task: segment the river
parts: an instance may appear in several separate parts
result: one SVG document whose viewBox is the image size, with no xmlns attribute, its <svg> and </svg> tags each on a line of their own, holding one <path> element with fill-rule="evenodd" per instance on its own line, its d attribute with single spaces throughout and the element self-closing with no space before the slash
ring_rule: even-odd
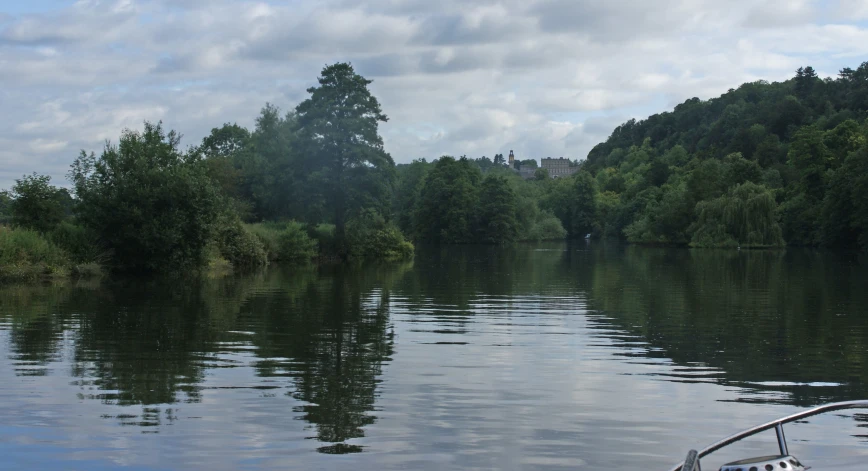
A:
<svg viewBox="0 0 868 471">
<path fill-rule="evenodd" d="M 868 398 L 868 255 L 814 251 L 731 251 L 644 248 L 581 242 L 497 247 L 420 248 L 413 262 L 304 268 L 274 267 L 259 273 L 185 281 L 102 280 L 0 287 L 0 469 L 343 469 L 355 471 L 389 469 L 594 469 L 667 469 L 688 452 L 749 426 L 828 401 Z M 786 427 L 791 453 L 816 469 L 865 469 L 868 456 L 868 411 L 821 416 Z M 771 431 L 712 456 L 702 468 L 715 470 L 723 461 L 777 452 Z"/>
</svg>

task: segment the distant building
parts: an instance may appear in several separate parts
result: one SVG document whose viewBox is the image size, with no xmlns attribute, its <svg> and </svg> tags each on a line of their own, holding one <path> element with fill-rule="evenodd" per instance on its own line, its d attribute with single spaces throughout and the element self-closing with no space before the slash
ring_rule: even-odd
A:
<svg viewBox="0 0 868 471">
<path fill-rule="evenodd" d="M 570 160 L 562 157 L 558 158 L 545 158 L 541 159 L 541 168 L 547 169 L 550 178 L 559 178 L 571 175 L 579 170 L 579 166 L 572 166 Z M 536 167 L 522 166 L 520 161 L 516 160 L 513 150 L 510 150 L 508 158 L 508 167 L 518 173 L 523 179 L 531 179 L 535 177 Z"/>
<path fill-rule="evenodd" d="M 547 170 L 551 178 L 559 178 L 571 175 L 580 169 L 578 166 L 571 166 L 571 161 L 562 157 L 558 158 L 541 158 L 541 167 Z"/>
</svg>

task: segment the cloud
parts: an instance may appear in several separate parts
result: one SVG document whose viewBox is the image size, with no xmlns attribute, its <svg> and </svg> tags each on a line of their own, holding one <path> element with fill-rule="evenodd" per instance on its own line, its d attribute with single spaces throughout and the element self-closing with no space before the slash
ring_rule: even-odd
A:
<svg viewBox="0 0 868 471">
<path fill-rule="evenodd" d="M 184 144 L 195 144 L 214 127 L 230 121 L 249 127 L 266 101 L 290 109 L 302 100 L 325 64 L 350 60 L 360 73 L 375 80 L 371 88 L 392 120 L 381 127 L 387 149 L 398 162 L 444 154 L 478 156 L 515 150 L 525 157 L 562 156 L 581 159 L 621 121 L 661 112 L 690 97 L 710 98 L 749 80 L 786 80 L 798 66 L 810 64 L 828 76 L 845 66 L 856 66 L 868 51 L 868 29 L 858 21 L 868 17 L 865 1 L 847 0 L 831 5 L 813 1 L 663 0 L 656 2 L 569 0 L 481 0 L 468 5 L 465 1 L 382 0 L 356 1 L 346 0 L 281 2 L 246 0 L 81 0 L 65 8 L 26 14 L 0 10 L 0 128 L 1 188 L 9 186 L 13 177 L 36 170 L 62 181 L 69 163 L 81 149 L 99 151 L 106 139 L 116 139 L 124 127 L 140 128 L 143 120 L 162 120 L 185 135 Z"/>
</svg>

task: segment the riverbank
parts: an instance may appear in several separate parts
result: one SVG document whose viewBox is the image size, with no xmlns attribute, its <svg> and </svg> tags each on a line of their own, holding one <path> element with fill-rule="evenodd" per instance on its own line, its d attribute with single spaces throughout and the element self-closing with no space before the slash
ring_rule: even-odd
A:
<svg viewBox="0 0 868 471">
<path fill-rule="evenodd" d="M 262 267 L 274 263 L 298 265 L 313 265 L 339 263 L 349 260 L 376 259 L 390 261 L 411 259 L 415 251 L 413 244 L 405 240 L 400 232 L 387 225 L 353 224 L 351 235 L 343 245 L 336 240 L 334 224 L 320 224 L 310 228 L 296 221 L 245 224 L 235 220 L 226 222 L 215 230 L 211 241 L 203 252 L 201 268 L 189 270 L 194 272 L 228 273 Z M 110 271 L 125 271 L 112 256 L 86 229 L 67 221 L 46 232 L 0 226 L 0 283 L 28 282 L 64 278 L 85 278 L 98 277 Z"/>
<path fill-rule="evenodd" d="M 101 276 L 103 270 L 102 266 L 96 259 L 88 260 L 81 258 L 72 247 L 59 244 L 54 240 L 61 240 L 60 233 L 63 229 L 56 230 L 51 236 L 25 229 L 16 229 L 0 226 L 0 283 L 9 282 L 35 281 L 41 279 L 72 277 L 92 277 Z M 66 238 L 69 243 L 74 242 L 72 238 Z"/>
</svg>

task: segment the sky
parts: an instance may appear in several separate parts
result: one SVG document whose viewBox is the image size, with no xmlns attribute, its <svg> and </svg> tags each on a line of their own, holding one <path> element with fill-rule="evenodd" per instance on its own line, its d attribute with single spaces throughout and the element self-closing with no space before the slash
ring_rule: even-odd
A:
<svg viewBox="0 0 868 471">
<path fill-rule="evenodd" d="M 65 186 L 68 167 L 81 150 L 100 152 L 107 140 L 116 141 L 123 128 L 141 129 L 143 121 L 159 121 L 183 134 L 182 145 L 195 145 L 214 128 L 230 121 L 251 128 L 261 108 L 268 102 L 288 111 L 303 100 L 324 66 L 340 61 L 352 63 L 357 72 L 374 82 L 369 86 L 390 119 L 380 127 L 387 150 L 398 163 L 444 155 L 490 156 L 514 150 L 517 158 L 565 157 L 581 160 L 621 122 L 662 112 L 691 97 L 713 98 L 747 81 L 789 79 L 799 66 L 812 65 L 824 78 L 868 60 L 868 0 L 813 1 L 809 0 L 499 0 L 285 0 L 0 0 L 0 188 L 10 188 L 16 178 L 34 172 L 50 175 L 54 184 Z"/>
</svg>

